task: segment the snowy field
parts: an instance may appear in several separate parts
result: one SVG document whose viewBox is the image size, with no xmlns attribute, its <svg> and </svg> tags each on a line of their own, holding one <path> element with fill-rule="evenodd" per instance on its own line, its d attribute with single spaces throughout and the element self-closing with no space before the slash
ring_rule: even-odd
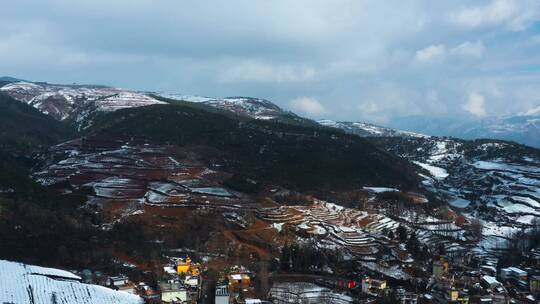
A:
<svg viewBox="0 0 540 304">
<path fill-rule="evenodd" d="M 81 278 L 69 272 L 62 270 L 29 265 L 2 260 L 0 260 L 0 303 L 21 304 L 136 304 L 142 304 L 143 300 L 139 297 L 128 293 L 115 291 L 101 286 L 80 283 Z"/>
</svg>

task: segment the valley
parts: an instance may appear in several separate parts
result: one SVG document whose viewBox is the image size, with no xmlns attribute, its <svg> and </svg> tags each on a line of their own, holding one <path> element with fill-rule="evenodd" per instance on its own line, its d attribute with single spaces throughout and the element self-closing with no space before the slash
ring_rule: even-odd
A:
<svg viewBox="0 0 540 304">
<path fill-rule="evenodd" d="M 531 266 L 532 261 L 524 256 L 537 246 L 535 236 L 540 212 L 540 150 L 506 141 L 443 138 L 389 129 L 364 123 L 315 122 L 285 111 L 268 101 L 254 98 L 197 98 L 180 95 L 135 92 L 98 86 L 71 86 L 14 82 L 0 88 L 6 103 L 17 101 L 28 111 L 39 110 L 36 120 L 55 119 L 50 130 L 60 131 L 48 141 L 26 149 L 28 156 L 24 182 L 53 197 L 29 197 L 22 187 L 5 182 L 1 187 L 3 200 L 0 217 L 5 217 L 5 238 L 11 249 L 1 258 L 12 258 L 18 254 L 21 261 L 51 264 L 59 267 L 90 268 L 114 275 L 128 275 L 130 280 L 148 283 L 150 290 L 165 290 L 161 283 L 186 276 L 178 271 L 164 270 L 179 265 L 189 256 L 198 263 L 201 272 L 191 299 L 201 299 L 203 290 L 215 290 L 228 275 L 248 274 L 254 279 L 250 287 L 258 298 L 273 298 L 277 303 L 292 294 L 297 299 L 328 296 L 339 302 L 388 301 L 399 293 L 421 300 L 427 295 L 438 296 L 450 289 L 470 290 L 470 298 L 483 296 L 487 291 L 476 287 L 487 273 L 470 274 L 483 267 Z M 56 249 L 41 259 L 33 252 L 24 252 L 8 234 L 36 235 L 48 223 L 22 231 L 12 223 L 31 221 L 17 205 L 18 201 L 53 212 L 60 223 L 58 233 L 65 223 L 93 241 L 63 245 L 61 256 Z M 521 257 L 504 258 L 516 246 L 521 248 Z M 375 282 L 364 290 L 364 285 L 378 280 L 392 287 L 377 289 Z M 6 151 L 22 148 L 5 139 Z M 149 292 L 137 289 L 137 293 L 151 303 Z M 65 200 L 65 214 L 55 211 Z M 438 274 L 439 262 L 447 266 Z M 455 277 L 459 283 L 450 282 L 448 277 Z"/>
</svg>

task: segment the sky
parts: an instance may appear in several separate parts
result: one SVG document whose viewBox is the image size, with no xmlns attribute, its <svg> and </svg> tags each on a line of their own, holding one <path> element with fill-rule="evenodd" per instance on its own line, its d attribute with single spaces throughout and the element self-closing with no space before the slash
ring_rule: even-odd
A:
<svg viewBox="0 0 540 304">
<path fill-rule="evenodd" d="M 384 124 L 397 117 L 416 115 L 431 117 L 447 116 L 480 118 L 526 112 L 540 105 L 540 0 L 451 0 L 447 1 L 417 0 L 331 0 L 215 1 L 63 0 L 34 1 L 19 0 L 3 2 L 0 12 L 0 74 L 31 80 L 58 83 L 102 84 L 132 89 L 219 97 L 230 96 L 248 96 L 264 98 L 307 117 L 366 121 Z"/>
</svg>

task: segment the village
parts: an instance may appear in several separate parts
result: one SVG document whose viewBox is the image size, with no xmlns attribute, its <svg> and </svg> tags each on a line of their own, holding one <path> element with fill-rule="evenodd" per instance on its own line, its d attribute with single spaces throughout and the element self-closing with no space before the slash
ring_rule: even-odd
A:
<svg viewBox="0 0 540 304">
<path fill-rule="evenodd" d="M 374 272 L 364 271 L 358 277 L 338 278 L 332 275 L 301 274 L 279 271 L 269 274 L 264 270 L 258 273 L 240 265 L 225 268 L 210 279 L 205 264 L 192 261 L 188 255 L 183 259 L 173 259 L 168 265 L 163 265 L 161 273 L 155 283 L 131 281 L 127 275 L 107 276 L 97 271 L 85 270 L 75 273 L 82 278 L 83 283 L 103 285 L 112 289 L 140 296 L 147 303 L 206 303 L 229 304 L 282 303 L 400 303 L 404 304 L 427 303 L 538 303 L 537 299 L 540 295 L 540 251 L 531 252 L 529 264 L 498 269 L 486 261 L 479 260 L 470 254 L 458 259 L 440 256 L 432 261 L 432 266 L 424 276 L 414 278 L 416 285 L 409 282 L 401 282 Z M 420 289 L 421 283 L 426 284 Z"/>
<path fill-rule="evenodd" d="M 531 251 L 518 261 L 500 261 L 510 250 L 510 239 L 472 216 L 444 203 L 436 203 L 423 194 L 382 187 L 366 187 L 350 193 L 316 193 L 309 195 L 278 187 L 265 189 L 256 197 L 235 190 L 224 181 L 227 176 L 218 166 L 208 167 L 197 160 L 192 150 L 175 146 L 159 147 L 141 143 L 84 140 L 69 142 L 54 148 L 54 153 L 70 156 L 34 174 L 40 183 L 69 185 L 65 192 L 76 190 L 89 196 L 86 208 L 99 211 L 102 229 L 118 233 L 120 240 L 131 234 L 147 237 L 123 242 L 115 254 L 121 265 L 129 265 L 107 276 L 99 271 L 85 270 L 78 272 L 85 282 L 104 286 L 138 295 L 148 303 L 535 303 L 539 300 L 540 251 Z"/>
</svg>

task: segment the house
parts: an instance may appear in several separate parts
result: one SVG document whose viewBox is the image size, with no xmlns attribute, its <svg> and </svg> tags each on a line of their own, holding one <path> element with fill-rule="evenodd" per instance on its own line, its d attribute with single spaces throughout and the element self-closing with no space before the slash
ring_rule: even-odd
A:
<svg viewBox="0 0 540 304">
<path fill-rule="evenodd" d="M 481 277 L 481 282 L 484 287 L 492 290 L 502 286 L 502 285 L 496 278 L 492 276 L 485 275 Z"/>
<path fill-rule="evenodd" d="M 531 276 L 529 280 L 529 286 L 530 292 L 536 295 L 540 295 L 540 275 L 533 275 L 535 276 Z"/>
<path fill-rule="evenodd" d="M 188 295 L 186 288 L 185 289 L 179 281 L 172 281 L 165 282 L 161 282 L 158 284 L 161 291 L 161 301 L 167 303 L 177 303 L 187 301 Z"/>
<path fill-rule="evenodd" d="M 184 280 L 184 285 L 189 289 L 197 289 L 199 286 L 199 277 L 197 276 L 186 276 L 186 278 Z"/>
<path fill-rule="evenodd" d="M 482 265 L 480 268 L 481 272 L 484 274 L 491 276 L 495 276 L 497 272 L 496 268 L 494 266 L 488 265 Z"/>
<path fill-rule="evenodd" d="M 406 292 L 405 289 L 401 288 L 397 288 L 394 292 L 395 297 L 397 300 L 399 304 L 416 304 L 418 301 L 418 295 L 414 293 L 410 292 Z"/>
<path fill-rule="evenodd" d="M 435 278 L 440 278 L 444 276 L 449 270 L 449 263 L 446 261 L 441 257 L 441 259 L 439 260 L 434 261 L 433 264 L 432 268 L 433 274 Z"/>
<path fill-rule="evenodd" d="M 133 294 L 137 293 L 136 289 L 136 285 L 132 282 L 125 276 L 117 276 L 113 277 L 109 277 L 109 287 L 115 290 L 126 292 Z"/>
<path fill-rule="evenodd" d="M 527 272 L 516 267 L 509 267 L 507 268 L 501 269 L 500 275 L 501 279 L 506 280 L 511 279 L 527 281 Z"/>
<path fill-rule="evenodd" d="M 232 273 L 228 275 L 229 289 L 232 290 L 236 290 L 248 288 L 251 284 L 251 279 L 249 275 L 245 273 Z"/>
<path fill-rule="evenodd" d="M 177 270 L 174 269 L 176 268 L 169 266 L 164 266 L 163 269 L 163 271 L 169 275 L 173 275 L 177 274 Z"/>
<path fill-rule="evenodd" d="M 215 304 L 229 304 L 229 293 L 228 286 L 223 284 L 224 285 L 220 285 L 216 286 L 215 295 Z"/>
<path fill-rule="evenodd" d="M 469 297 L 467 293 L 466 292 L 454 289 L 451 289 L 449 293 L 449 299 L 448 299 L 451 303 L 455 303 L 468 304 L 469 302 Z"/>
<path fill-rule="evenodd" d="M 176 269 L 178 274 L 197 276 L 200 274 L 199 265 L 200 264 L 197 264 L 193 263 L 189 256 L 187 256 L 186 259 L 178 259 Z"/>
<path fill-rule="evenodd" d="M 113 287 L 114 286 L 118 287 L 126 284 L 129 283 L 129 280 L 127 276 L 116 276 L 114 277 L 110 277 L 109 280 L 109 286 Z"/>
<path fill-rule="evenodd" d="M 145 303 L 160 303 L 160 294 L 145 283 L 141 281 L 136 288 L 137 294 L 145 300 Z"/>
<path fill-rule="evenodd" d="M 377 295 L 381 294 L 385 292 L 387 287 L 387 284 L 385 280 L 378 280 L 369 278 L 365 278 L 363 279 L 362 280 L 362 292 L 368 294 L 373 295 Z"/>
</svg>

